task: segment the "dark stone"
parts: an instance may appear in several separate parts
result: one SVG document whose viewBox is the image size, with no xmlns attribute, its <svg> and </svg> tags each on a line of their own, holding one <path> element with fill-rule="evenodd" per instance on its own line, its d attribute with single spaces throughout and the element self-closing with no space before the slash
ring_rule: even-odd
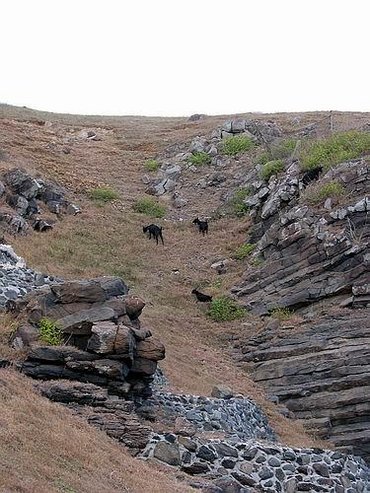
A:
<svg viewBox="0 0 370 493">
<path fill-rule="evenodd" d="M 207 461 L 213 462 L 217 457 L 216 453 L 208 447 L 204 445 L 202 445 L 198 450 L 196 455 L 200 458 L 201 458 Z"/>
<path fill-rule="evenodd" d="M 153 456 L 157 459 L 170 465 L 176 466 L 180 464 L 180 455 L 178 445 L 172 443 L 164 442 L 159 442 L 155 447 Z"/>
<path fill-rule="evenodd" d="M 219 457 L 223 457 L 227 456 L 234 457 L 238 457 L 238 450 L 233 447 L 225 443 L 212 443 L 213 447 L 216 451 Z"/>
<path fill-rule="evenodd" d="M 256 480 L 252 477 L 241 473 L 237 471 L 233 471 L 232 473 L 231 471 L 231 475 L 244 486 L 252 486 L 256 485 Z"/>
<path fill-rule="evenodd" d="M 313 463 L 312 466 L 315 471 L 315 472 L 324 477 L 328 477 L 330 476 L 328 467 L 326 464 L 322 463 Z"/>
<path fill-rule="evenodd" d="M 259 477 L 263 480 L 266 479 L 268 479 L 274 476 L 273 472 L 268 468 L 264 466 L 258 472 Z"/>
<path fill-rule="evenodd" d="M 234 460 L 227 458 L 226 458 L 222 460 L 221 465 L 227 469 L 233 469 L 235 466 L 236 462 Z"/>
<path fill-rule="evenodd" d="M 181 470 L 189 474 L 203 474 L 209 471 L 209 467 L 208 464 L 201 462 L 194 462 L 193 464 L 187 465 L 183 465 L 181 466 Z"/>
</svg>

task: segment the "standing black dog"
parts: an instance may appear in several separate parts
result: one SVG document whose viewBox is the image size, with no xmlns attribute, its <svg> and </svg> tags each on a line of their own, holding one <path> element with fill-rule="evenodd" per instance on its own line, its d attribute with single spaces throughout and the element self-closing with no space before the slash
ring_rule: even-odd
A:
<svg viewBox="0 0 370 493">
<path fill-rule="evenodd" d="M 143 228 L 143 232 L 146 233 L 148 232 L 149 234 L 149 239 L 153 238 L 151 237 L 155 238 L 157 245 L 159 241 L 158 238 L 162 239 L 161 240 L 163 245 L 164 245 L 164 242 L 162 232 L 162 227 L 160 227 L 154 224 L 149 224 L 151 225 L 145 226 Z"/>
<path fill-rule="evenodd" d="M 203 221 L 199 220 L 198 217 L 197 218 L 193 220 L 193 224 L 197 224 L 199 229 L 199 232 L 202 233 L 203 237 L 206 234 L 208 234 L 208 222 L 207 220 Z"/>
<path fill-rule="evenodd" d="M 192 292 L 192 294 L 194 294 L 199 302 L 211 302 L 212 300 L 212 296 L 202 293 L 195 289 L 193 289 Z"/>
</svg>

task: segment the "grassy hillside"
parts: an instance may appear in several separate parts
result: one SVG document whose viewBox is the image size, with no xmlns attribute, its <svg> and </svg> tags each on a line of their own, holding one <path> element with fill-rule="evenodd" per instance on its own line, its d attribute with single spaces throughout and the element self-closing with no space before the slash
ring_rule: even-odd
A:
<svg viewBox="0 0 370 493">
<path fill-rule="evenodd" d="M 242 274 L 244 262 L 239 262 L 224 276 L 219 276 L 209 267 L 211 262 L 234 252 L 244 241 L 249 224 L 248 219 L 233 218 L 223 219 L 211 223 L 209 237 L 202 237 L 189 221 L 177 222 L 162 220 L 165 246 L 157 246 L 143 235 L 142 226 L 154 220 L 132 210 L 133 203 L 145 194 L 145 186 L 141 179 L 145 170 L 144 163 L 169 145 L 209 132 L 227 117 L 210 117 L 195 123 L 179 118 L 102 117 L 76 117 L 53 115 L 9 107 L 0 107 L 0 148 L 3 152 L 0 164 L 0 172 L 15 166 L 21 166 L 34 173 L 56 180 L 68 189 L 70 197 L 81 206 L 83 213 L 75 217 L 64 217 L 51 233 L 9 239 L 17 252 L 25 258 L 30 267 L 52 274 L 73 278 L 112 274 L 123 276 L 133 291 L 148 302 L 142 317 L 143 324 L 163 340 L 168 354 L 162 365 L 175 390 L 197 394 L 209 394 L 214 384 L 223 383 L 256 400 L 266 412 L 283 442 L 290 445 L 312 445 L 318 442 L 306 435 L 301 424 L 285 419 L 266 398 L 245 372 L 235 365 L 230 354 L 231 341 L 234 331 L 257 331 L 260 321 L 248 316 L 237 322 L 216 324 L 207 317 L 203 306 L 196 304 L 190 293 L 193 287 L 204 287 L 209 294 L 224 295 Z M 72 417 L 64 410 L 33 395 L 30 384 L 23 378 L 6 373 L 0 391 L 5 392 L 0 413 L 8 437 L 2 448 L 0 471 L 8 471 L 9 482 L 1 484 L 2 491 L 63 491 L 67 492 L 100 491 L 190 491 L 166 482 L 160 473 L 145 486 L 148 466 L 131 459 L 111 440 Z M 89 198 L 89 191 L 99 186 L 109 187 L 117 192 L 119 198 L 110 203 L 97 202 Z M 337 123 L 345 125 L 349 119 L 359 126 L 368 117 L 363 114 L 337 114 Z M 83 129 L 95 129 L 103 138 L 98 141 L 73 139 Z M 320 119 L 323 113 L 299 115 L 301 125 Z M 272 117 L 287 128 L 291 125 L 292 115 L 283 114 Z M 9 473 L 11 461 L 17 461 L 17 469 L 24 472 L 13 476 Z M 71 448 L 67 438 L 75 434 L 77 438 Z M 66 482 L 66 487 L 55 485 L 56 478 Z M 59 459 L 67 454 L 65 467 Z M 22 435 L 21 445 L 14 447 Z M 256 115 L 268 119 L 271 115 Z M 24 434 L 28 427 L 32 432 Z"/>
</svg>

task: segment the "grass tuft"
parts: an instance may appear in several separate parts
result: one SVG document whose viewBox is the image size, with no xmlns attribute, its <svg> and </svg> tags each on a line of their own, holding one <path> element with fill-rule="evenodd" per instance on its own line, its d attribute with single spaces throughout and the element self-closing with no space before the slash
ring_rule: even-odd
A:
<svg viewBox="0 0 370 493">
<path fill-rule="evenodd" d="M 233 256 L 234 258 L 238 260 L 242 260 L 246 258 L 253 252 L 256 247 L 256 245 L 254 244 L 246 243 L 238 247 Z"/>
<path fill-rule="evenodd" d="M 189 156 L 188 160 L 192 165 L 197 166 L 201 166 L 210 164 L 212 159 L 210 155 L 208 153 L 204 152 L 196 152 Z"/>
<path fill-rule="evenodd" d="M 239 135 L 231 137 L 225 138 L 222 142 L 221 152 L 226 155 L 235 156 L 239 154 L 247 151 L 255 147 L 255 143 L 250 137 L 243 135 Z"/>
<path fill-rule="evenodd" d="M 292 317 L 294 313 L 290 309 L 286 308 L 277 308 L 271 311 L 271 317 L 276 319 L 280 321 L 284 321 L 288 320 Z"/>
<path fill-rule="evenodd" d="M 230 204 L 232 209 L 232 213 L 239 217 L 243 216 L 249 211 L 249 207 L 244 203 L 245 197 L 249 196 L 250 192 L 249 188 L 242 187 L 237 189 L 229 203 Z"/>
<path fill-rule="evenodd" d="M 153 159 L 149 159 L 145 162 L 144 166 L 146 170 L 150 172 L 154 172 L 158 170 L 160 166 L 157 160 Z"/>
<path fill-rule="evenodd" d="M 118 193 L 114 190 L 108 187 L 99 187 L 92 189 L 89 192 L 89 198 L 98 202 L 103 202 L 105 203 L 118 199 L 119 197 Z"/>
<path fill-rule="evenodd" d="M 316 184 L 308 189 L 304 196 L 306 201 L 311 204 L 316 204 L 321 202 L 329 198 L 339 198 L 345 194 L 345 188 L 339 181 L 334 181 L 329 183 L 323 184 Z"/>
<path fill-rule="evenodd" d="M 134 203 L 133 208 L 134 211 L 140 213 L 147 215 L 151 217 L 160 218 L 164 217 L 166 213 L 166 207 L 158 201 L 150 197 L 144 197 L 139 199 Z"/>
<path fill-rule="evenodd" d="M 268 181 L 272 175 L 276 175 L 284 169 L 284 162 L 281 160 L 274 160 L 268 162 L 262 166 L 260 173 L 261 178 L 266 181 Z"/>
<path fill-rule="evenodd" d="M 208 315 L 213 321 L 220 322 L 230 321 L 238 319 L 244 317 L 246 311 L 243 307 L 238 306 L 236 302 L 230 298 L 226 296 L 221 296 L 221 297 L 213 299 L 209 308 Z"/>
</svg>

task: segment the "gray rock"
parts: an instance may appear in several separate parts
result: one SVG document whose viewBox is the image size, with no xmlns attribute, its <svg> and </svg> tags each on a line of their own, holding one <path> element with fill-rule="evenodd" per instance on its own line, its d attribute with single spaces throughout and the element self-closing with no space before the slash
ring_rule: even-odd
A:
<svg viewBox="0 0 370 493">
<path fill-rule="evenodd" d="M 155 446 L 154 453 L 154 457 L 159 460 L 168 464 L 175 466 L 180 465 L 180 454 L 178 446 L 174 444 L 166 442 L 160 442 Z"/>
</svg>

